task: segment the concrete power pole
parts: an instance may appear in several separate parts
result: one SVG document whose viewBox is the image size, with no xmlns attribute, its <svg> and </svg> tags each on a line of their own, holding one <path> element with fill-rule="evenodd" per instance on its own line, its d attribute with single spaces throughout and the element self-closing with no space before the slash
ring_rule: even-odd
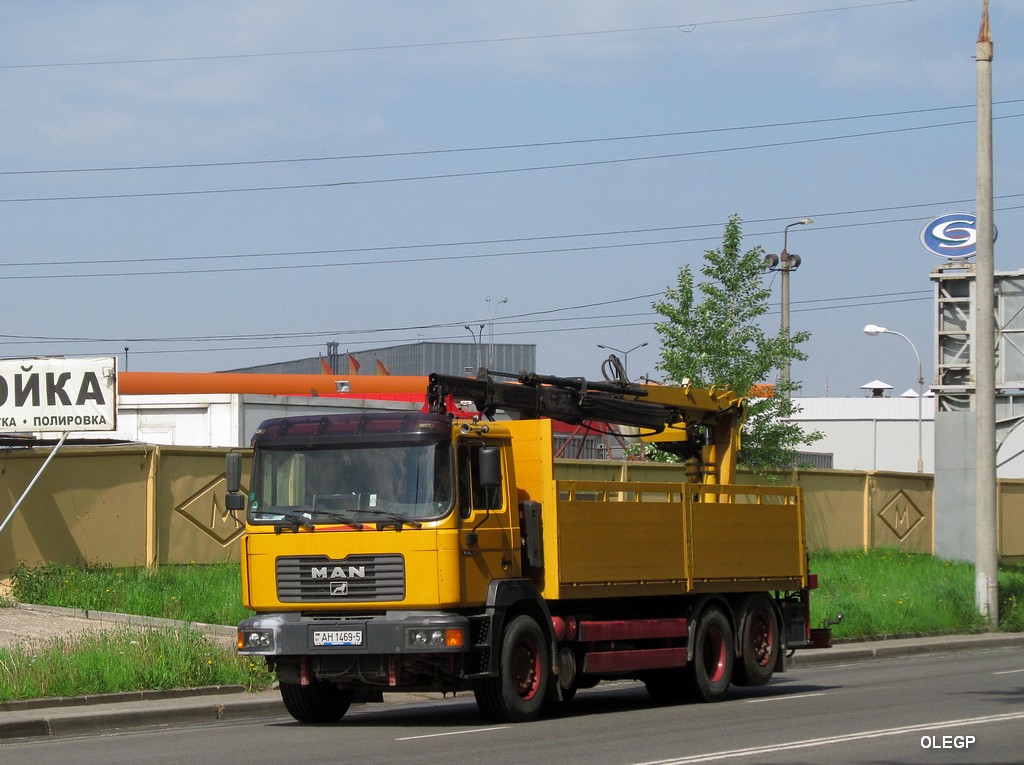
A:
<svg viewBox="0 0 1024 765">
<path fill-rule="evenodd" d="M 988 0 L 985 0 L 980 32 L 976 48 L 977 76 L 977 245 L 974 355 L 976 372 L 975 387 L 976 443 L 977 452 L 976 475 L 976 519 L 975 592 L 977 609 L 993 629 L 998 628 L 998 547 L 996 511 L 995 373 L 994 238 L 993 184 L 992 109 L 991 74 L 993 51 L 989 25 Z"/>
</svg>

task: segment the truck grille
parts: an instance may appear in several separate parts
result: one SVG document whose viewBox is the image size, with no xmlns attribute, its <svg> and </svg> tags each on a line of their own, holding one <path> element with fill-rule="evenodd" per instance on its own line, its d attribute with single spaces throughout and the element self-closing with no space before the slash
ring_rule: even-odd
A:
<svg viewBox="0 0 1024 765">
<path fill-rule="evenodd" d="M 280 602 L 320 602 L 341 603 L 351 601 L 402 601 L 405 595 L 404 558 L 398 554 L 380 555 L 352 555 L 340 560 L 334 560 L 326 556 L 309 556 L 279 557 L 276 561 L 276 571 L 278 598 Z"/>
</svg>

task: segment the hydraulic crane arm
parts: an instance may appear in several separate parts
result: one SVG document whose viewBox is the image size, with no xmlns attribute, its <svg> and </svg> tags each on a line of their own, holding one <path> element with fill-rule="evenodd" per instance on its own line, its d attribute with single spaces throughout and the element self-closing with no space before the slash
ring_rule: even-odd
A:
<svg viewBox="0 0 1024 765">
<path fill-rule="evenodd" d="M 433 374 L 428 377 L 428 402 L 431 412 L 447 412 L 445 402 L 450 394 L 455 400 L 472 400 L 480 413 L 491 418 L 498 409 L 522 417 L 547 417 L 571 424 L 598 422 L 642 428 L 657 433 L 676 426 L 718 420 L 721 415 L 737 416 L 743 400 L 727 391 L 712 392 L 636 384 L 614 380 L 600 381 L 524 373 L 514 375 L 481 369 L 475 378 Z"/>
</svg>

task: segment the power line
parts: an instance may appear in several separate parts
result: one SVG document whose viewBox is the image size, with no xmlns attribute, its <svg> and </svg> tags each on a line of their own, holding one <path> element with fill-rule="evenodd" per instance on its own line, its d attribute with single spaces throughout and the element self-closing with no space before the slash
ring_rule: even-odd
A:
<svg viewBox="0 0 1024 765">
<path fill-rule="evenodd" d="M 346 337 L 413 332 L 423 330 L 442 330 L 460 328 L 465 321 L 371 329 L 329 330 L 287 333 L 166 337 L 147 338 L 143 337 L 99 338 L 92 337 L 0 335 L 0 340 L 10 345 L 57 343 L 67 344 L 88 343 L 175 343 L 250 342 L 262 340 L 284 340 Z M 515 336 L 638 326 L 651 327 L 658 323 L 656 312 L 607 314 L 579 317 L 531 318 L 545 315 L 658 297 L 662 293 L 650 293 L 621 299 L 527 313 L 506 317 L 498 322 L 499 329 L 495 334 Z M 795 312 L 819 311 L 928 300 L 933 297 L 932 291 L 905 291 L 897 292 L 823 298 L 795 301 Z M 499 328 L 514 325 L 593 321 L 632 317 L 652 317 L 647 321 L 598 325 L 521 329 L 503 331 Z M 311 347 L 310 343 L 295 344 L 249 345 L 212 348 L 190 348 L 172 352 L 242 350 Z M 460 338 L 462 334 L 433 337 L 428 340 L 418 337 L 418 342 L 435 342 Z M 376 345 L 380 340 L 349 341 L 350 345 Z M 413 340 L 393 339 L 388 342 L 413 342 Z M 772 315 L 774 311 L 769 310 L 765 315 Z"/>
<path fill-rule="evenodd" d="M 462 328 L 466 320 L 416 325 L 404 325 L 396 327 L 367 329 L 321 330 L 310 332 L 268 333 L 234 335 L 184 336 L 153 338 L 137 338 L 129 337 L 107 338 L 62 336 L 32 336 L 0 334 L 0 340 L 5 338 L 23 340 L 44 340 L 78 342 L 164 342 L 278 339 L 319 336 L 336 336 L 378 334 L 398 332 L 406 332 L 429 329 Z M 499 324 L 515 319 L 524 319 L 556 313 L 582 310 L 654 298 L 662 293 L 648 293 L 634 296 L 516 314 L 501 318 Z M 575 316 L 556 320 L 576 320 Z"/>
<path fill-rule="evenodd" d="M 975 124 L 974 119 L 950 122 L 832 136 L 771 142 L 741 146 L 726 147 L 618 158 L 493 169 L 353 180 L 343 180 L 314 183 L 274 185 L 212 189 L 198 189 L 152 192 L 132 192 L 0 199 L 0 203 L 32 203 L 175 197 L 322 189 L 479 177 L 582 168 L 710 155 L 760 149 L 777 148 L 860 138 L 907 133 L 916 131 Z M 1020 117 L 1024 114 L 1013 114 L 993 119 L 1010 119 Z"/>
<path fill-rule="evenodd" d="M 146 258 L 144 263 L 203 261 L 279 257 L 293 257 L 303 255 L 326 255 L 349 254 L 518 243 L 564 239 L 603 237 L 689 230 L 724 226 L 723 220 L 710 223 L 705 223 L 602 231 L 473 240 L 463 240 L 395 245 L 307 250 L 295 250 L 217 255 L 198 255 Z M 846 216 L 973 203 L 975 199 L 956 199 L 904 205 L 812 213 L 815 218 Z M 46 261 L 38 260 L 2 264 L 8 267 L 70 266 L 130 263 L 139 264 L 139 257 L 102 259 Z M 820 230 L 916 220 L 903 218 L 884 221 L 872 221 L 815 228 Z M 744 220 L 744 224 L 764 224 L 790 220 L 793 215 Z M 660 244 L 706 240 L 718 237 L 704 237 L 690 240 L 664 240 L 653 244 Z M 1024 197 L 1024 193 L 999 195 L 994 198 L 1005 200 Z M 766 235 L 763 233 L 754 233 L 744 237 Z M 417 258 L 395 262 L 416 262 Z M 1014 207 L 1003 207 L 999 210 L 1018 209 Z M 463 256 L 447 256 L 452 260 Z M 376 264 L 382 261 L 369 261 Z"/>
<path fill-rule="evenodd" d="M 277 257 L 293 257 L 303 255 L 328 255 L 365 253 L 519 243 L 565 239 L 603 237 L 723 227 L 724 221 L 707 223 L 587 232 L 474 240 L 463 240 L 364 247 L 280 251 L 218 255 L 199 255 L 146 258 L 144 263 L 204 261 Z M 815 218 L 837 217 L 974 203 L 974 198 L 850 210 L 812 213 Z M 139 257 L 130 258 L 46 261 L 36 260 L 3 264 L 7 267 L 73 266 L 129 263 L 139 264 Z M 919 220 L 915 217 L 816 227 L 816 231 Z M 745 224 L 767 224 L 793 219 L 793 215 L 743 220 Z M 663 244 L 711 240 L 717 236 L 683 240 L 664 240 L 650 244 Z M 1024 193 L 999 195 L 994 198 L 1005 200 L 1024 197 Z M 416 258 L 392 262 L 403 263 L 415 263 Z M 1000 207 L 1000 211 L 1018 209 L 1014 206 Z M 765 231 L 744 236 L 765 236 Z M 445 259 L 459 259 L 466 256 L 452 255 Z M 147 275 L 153 272 L 139 272 L 139 275 Z M 194 273 L 188 271 L 167 273 Z M 375 264 L 383 261 L 368 261 Z M 358 262 L 351 265 L 366 265 Z"/>
<path fill-rule="evenodd" d="M 324 49 L 154 58 L 146 58 L 0 65 L 1 70 L 59 68 L 129 65 L 288 57 L 387 51 L 426 48 L 448 47 L 558 39 L 580 37 L 665 31 L 691 32 L 700 27 L 707 26 L 760 21 L 871 8 L 908 3 L 915 0 L 887 0 L 879 2 L 811 10 L 714 20 L 642 27 L 486 38 L 465 40 L 394 44 Z"/>
<path fill-rule="evenodd" d="M 326 263 L 293 263 L 274 265 L 152 270 L 129 270 L 114 272 L 37 273 L 0 275 L 0 281 L 113 278 L 248 273 L 274 271 L 288 271 L 444 262 L 550 255 L 687 244 L 720 240 L 719 234 L 705 236 L 524 250 L 511 250 L 492 252 L 358 260 Z M 360 248 L 269 253 L 154 258 L 146 263 L 245 258 L 398 250 L 420 247 L 448 247 L 473 243 L 461 243 L 406 245 L 391 247 Z M 843 212 L 814 213 L 817 218 L 970 203 L 970 198 L 893 207 Z M 74 261 L 26 262 L 7 264 L 7 267 L 74 266 L 125 263 L 140 264 L 136 258 Z M 928 216 L 904 217 L 816 226 L 816 231 L 835 230 L 901 223 L 923 220 Z M 610 232 L 503 240 L 486 240 L 482 243 L 544 240 L 582 236 L 600 236 L 615 235 L 622 232 Z M 688 226 L 633 230 L 639 232 L 702 228 L 722 224 L 696 224 Z M 776 235 L 775 231 L 744 233 L 746 239 Z M 1010 194 L 997 197 L 1001 199 L 1019 198 L 1024 194 Z M 769 218 L 749 222 L 775 222 L 784 218 Z M 1012 207 L 999 207 L 999 211 L 1018 209 Z"/>
<path fill-rule="evenodd" d="M 555 147 L 707 135 L 754 130 L 800 127 L 841 122 L 885 118 L 975 108 L 973 104 L 906 110 L 757 124 L 650 133 L 518 143 L 358 154 L 264 159 L 260 160 L 230 160 L 207 162 L 174 163 L 18 170 L 0 170 L 0 176 L 13 176 L 166 170 L 199 169 L 375 159 L 406 158 L 410 157 Z M 1010 99 L 994 103 L 1003 105 L 1022 103 L 1024 99 Z"/>
</svg>

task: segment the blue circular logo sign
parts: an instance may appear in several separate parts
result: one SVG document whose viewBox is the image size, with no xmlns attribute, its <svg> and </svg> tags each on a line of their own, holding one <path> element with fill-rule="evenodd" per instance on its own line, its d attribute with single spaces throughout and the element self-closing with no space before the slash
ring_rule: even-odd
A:
<svg viewBox="0 0 1024 765">
<path fill-rule="evenodd" d="M 933 219 L 924 226 L 920 234 L 920 240 L 923 247 L 937 256 L 954 259 L 965 259 L 975 255 L 977 247 L 977 225 L 975 213 L 948 213 Z M 996 233 L 993 226 L 993 239 Z"/>
</svg>

